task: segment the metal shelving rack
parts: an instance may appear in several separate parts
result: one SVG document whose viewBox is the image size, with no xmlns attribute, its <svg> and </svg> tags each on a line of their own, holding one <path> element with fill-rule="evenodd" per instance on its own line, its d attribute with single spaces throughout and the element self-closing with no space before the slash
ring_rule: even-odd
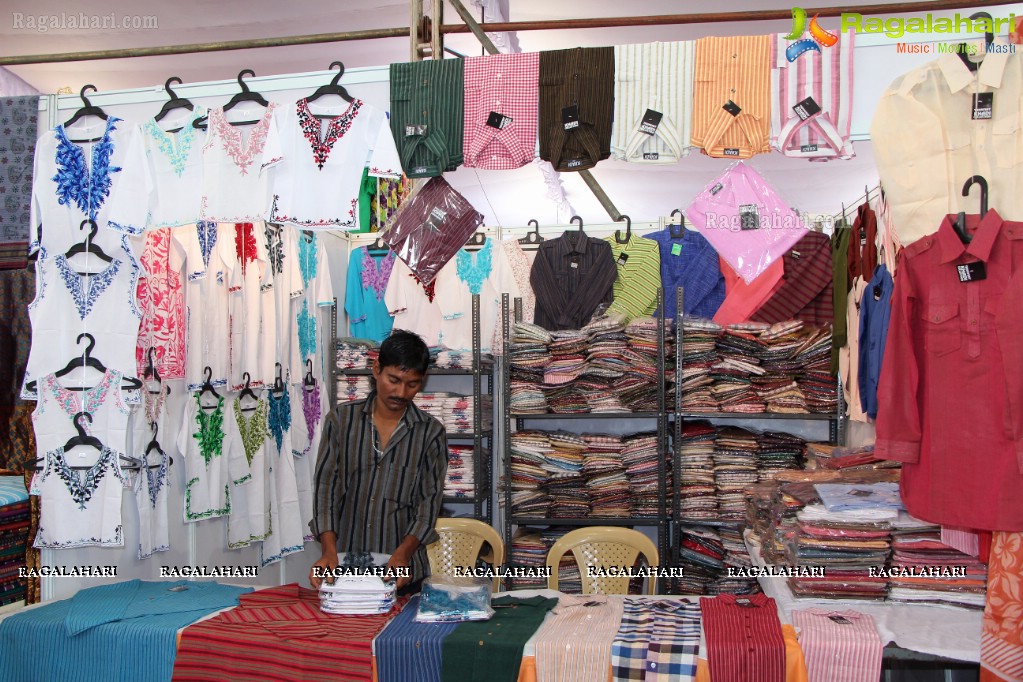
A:
<svg viewBox="0 0 1023 682">
<path fill-rule="evenodd" d="M 427 376 L 459 376 L 472 377 L 473 415 L 473 434 L 448 433 L 446 439 L 458 441 L 472 440 L 473 446 L 474 495 L 470 498 L 453 496 L 444 496 L 444 504 L 473 504 L 473 518 L 492 524 L 493 519 L 492 483 L 493 479 L 494 429 L 483 429 L 482 395 L 494 395 L 494 364 L 483 362 L 481 343 L 480 299 L 478 295 L 472 295 L 472 368 L 466 369 L 431 368 Z M 337 406 L 337 379 L 341 376 L 369 376 L 373 372 L 370 368 L 345 370 L 337 368 L 335 363 L 331 376 L 331 404 Z M 337 301 L 335 297 L 331 316 L 333 335 L 332 353 L 336 355 L 337 329 Z M 483 458 L 484 444 L 488 445 L 489 457 Z M 484 377 L 487 390 L 483 392 Z"/>
<path fill-rule="evenodd" d="M 845 409 L 844 396 L 840 382 L 837 387 L 838 404 L 835 413 L 738 413 L 685 411 L 681 409 L 682 393 L 678 388 L 682 378 L 684 333 L 681 315 L 683 310 L 684 292 L 681 287 L 676 290 L 675 351 L 675 368 L 676 386 L 671 433 L 672 470 L 673 482 L 670 536 L 671 564 L 677 566 L 681 561 L 679 552 L 681 527 L 685 525 L 696 525 L 723 527 L 742 525 L 744 521 L 692 519 L 688 521 L 681 516 L 681 498 L 677 493 L 680 481 L 678 473 L 681 469 L 681 435 L 685 419 L 699 419 L 703 420 L 720 419 L 810 421 L 827 421 L 829 425 L 829 440 L 831 444 L 843 443 L 845 439 Z"/>
<path fill-rule="evenodd" d="M 668 521 L 666 467 L 664 454 L 667 450 L 667 416 L 665 382 L 660 380 L 658 391 L 658 410 L 654 412 L 588 413 L 576 414 L 540 413 L 513 413 L 510 408 L 510 366 L 506 353 L 505 360 L 502 364 L 503 418 L 503 460 L 506 479 L 504 489 L 504 540 L 507 551 L 511 548 L 513 528 L 517 526 L 639 526 L 656 527 L 658 550 L 662 559 L 672 556 Z M 658 512 L 657 516 L 617 518 L 609 517 L 565 518 L 516 516 L 512 514 L 511 465 L 511 450 L 510 437 L 514 420 L 516 431 L 522 430 L 527 422 L 565 419 L 605 420 L 610 419 L 656 420 L 658 451 Z M 511 325 L 508 294 L 502 294 L 502 332 L 505 348 L 509 348 Z M 665 365 L 665 334 L 663 322 L 658 322 L 658 367 Z M 521 319 L 520 300 L 516 298 L 514 316 L 516 321 Z M 663 292 L 658 290 L 657 308 L 662 306 Z M 509 588 L 512 581 L 509 577 Z"/>
</svg>

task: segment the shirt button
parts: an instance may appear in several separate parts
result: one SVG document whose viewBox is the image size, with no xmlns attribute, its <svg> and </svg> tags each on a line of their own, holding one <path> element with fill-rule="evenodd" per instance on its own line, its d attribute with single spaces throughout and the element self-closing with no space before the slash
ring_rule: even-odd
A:
<svg viewBox="0 0 1023 682">
<path fill-rule="evenodd" d="M 578 73 L 574 73 L 572 78 L 576 80 L 580 78 L 580 74 Z"/>
<path fill-rule="evenodd" d="M 495 106 L 501 106 L 501 102 L 500 101 L 496 101 L 495 104 Z"/>
<path fill-rule="evenodd" d="M 497 79 L 501 79 L 503 74 L 499 73 L 495 75 Z"/>
<path fill-rule="evenodd" d="M 735 59 L 737 58 L 737 53 L 733 53 L 732 58 Z"/>
<path fill-rule="evenodd" d="M 422 83 L 425 87 L 428 83 L 428 80 L 426 79 L 425 78 L 422 82 Z"/>
<path fill-rule="evenodd" d="M 429 116 L 428 115 L 428 111 L 424 110 L 422 112 L 422 116 L 425 117 Z"/>
<path fill-rule="evenodd" d="M 482 647 L 484 646 L 484 641 L 482 640 L 481 639 L 478 643 L 479 646 Z"/>
</svg>

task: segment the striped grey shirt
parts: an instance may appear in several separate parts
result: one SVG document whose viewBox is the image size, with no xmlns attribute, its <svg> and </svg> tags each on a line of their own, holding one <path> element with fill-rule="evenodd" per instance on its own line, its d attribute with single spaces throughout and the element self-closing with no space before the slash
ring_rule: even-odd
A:
<svg viewBox="0 0 1023 682">
<path fill-rule="evenodd" d="M 412 404 L 408 406 L 379 461 L 374 453 L 371 416 L 375 392 L 365 400 L 342 404 L 330 412 L 325 419 L 314 479 L 314 514 L 310 527 L 315 537 L 328 530 L 338 534 L 338 552 L 357 551 L 392 553 L 406 536 L 415 535 L 422 544 L 412 557 L 411 566 L 412 579 L 417 580 L 429 574 L 425 545 L 437 540 L 435 525 L 441 507 L 447 464 L 447 444 L 445 431 L 441 423 Z"/>
</svg>

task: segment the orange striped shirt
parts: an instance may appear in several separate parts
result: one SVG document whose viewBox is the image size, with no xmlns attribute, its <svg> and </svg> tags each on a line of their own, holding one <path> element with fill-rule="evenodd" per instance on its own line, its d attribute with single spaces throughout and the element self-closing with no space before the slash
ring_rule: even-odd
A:
<svg viewBox="0 0 1023 682">
<path fill-rule="evenodd" d="M 703 153 L 716 157 L 744 159 L 770 150 L 770 118 L 771 106 L 770 83 L 770 35 L 760 36 L 708 37 L 696 41 L 693 123 L 692 144 L 703 149 Z"/>
</svg>

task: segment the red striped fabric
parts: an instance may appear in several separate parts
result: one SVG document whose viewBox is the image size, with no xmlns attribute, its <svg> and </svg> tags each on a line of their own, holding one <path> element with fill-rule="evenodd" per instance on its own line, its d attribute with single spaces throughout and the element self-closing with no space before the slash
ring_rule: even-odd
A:
<svg viewBox="0 0 1023 682">
<path fill-rule="evenodd" d="M 291 584 L 243 595 L 240 606 L 208 620 L 189 626 L 183 631 L 174 667 L 173 680 L 222 682 L 226 680 L 237 681 L 295 680 L 312 681 L 325 680 L 368 681 L 372 679 L 372 642 L 389 620 L 399 613 L 407 600 L 402 597 L 388 614 L 379 615 L 342 616 L 322 613 L 316 592 Z"/>
<path fill-rule="evenodd" d="M 833 268 L 831 254 L 830 238 L 822 233 L 811 231 L 806 232 L 794 246 L 783 254 L 784 272 L 780 285 L 766 302 L 751 316 L 752 320 L 772 324 L 793 319 L 797 319 L 816 326 L 828 326 L 834 321 L 833 296 Z"/>
<path fill-rule="evenodd" d="M 762 593 L 746 597 L 722 594 L 714 598 L 702 598 L 700 602 L 703 615 L 703 625 L 707 646 L 707 656 L 712 679 L 716 682 L 784 682 L 786 669 L 785 646 L 775 601 Z"/>
</svg>

